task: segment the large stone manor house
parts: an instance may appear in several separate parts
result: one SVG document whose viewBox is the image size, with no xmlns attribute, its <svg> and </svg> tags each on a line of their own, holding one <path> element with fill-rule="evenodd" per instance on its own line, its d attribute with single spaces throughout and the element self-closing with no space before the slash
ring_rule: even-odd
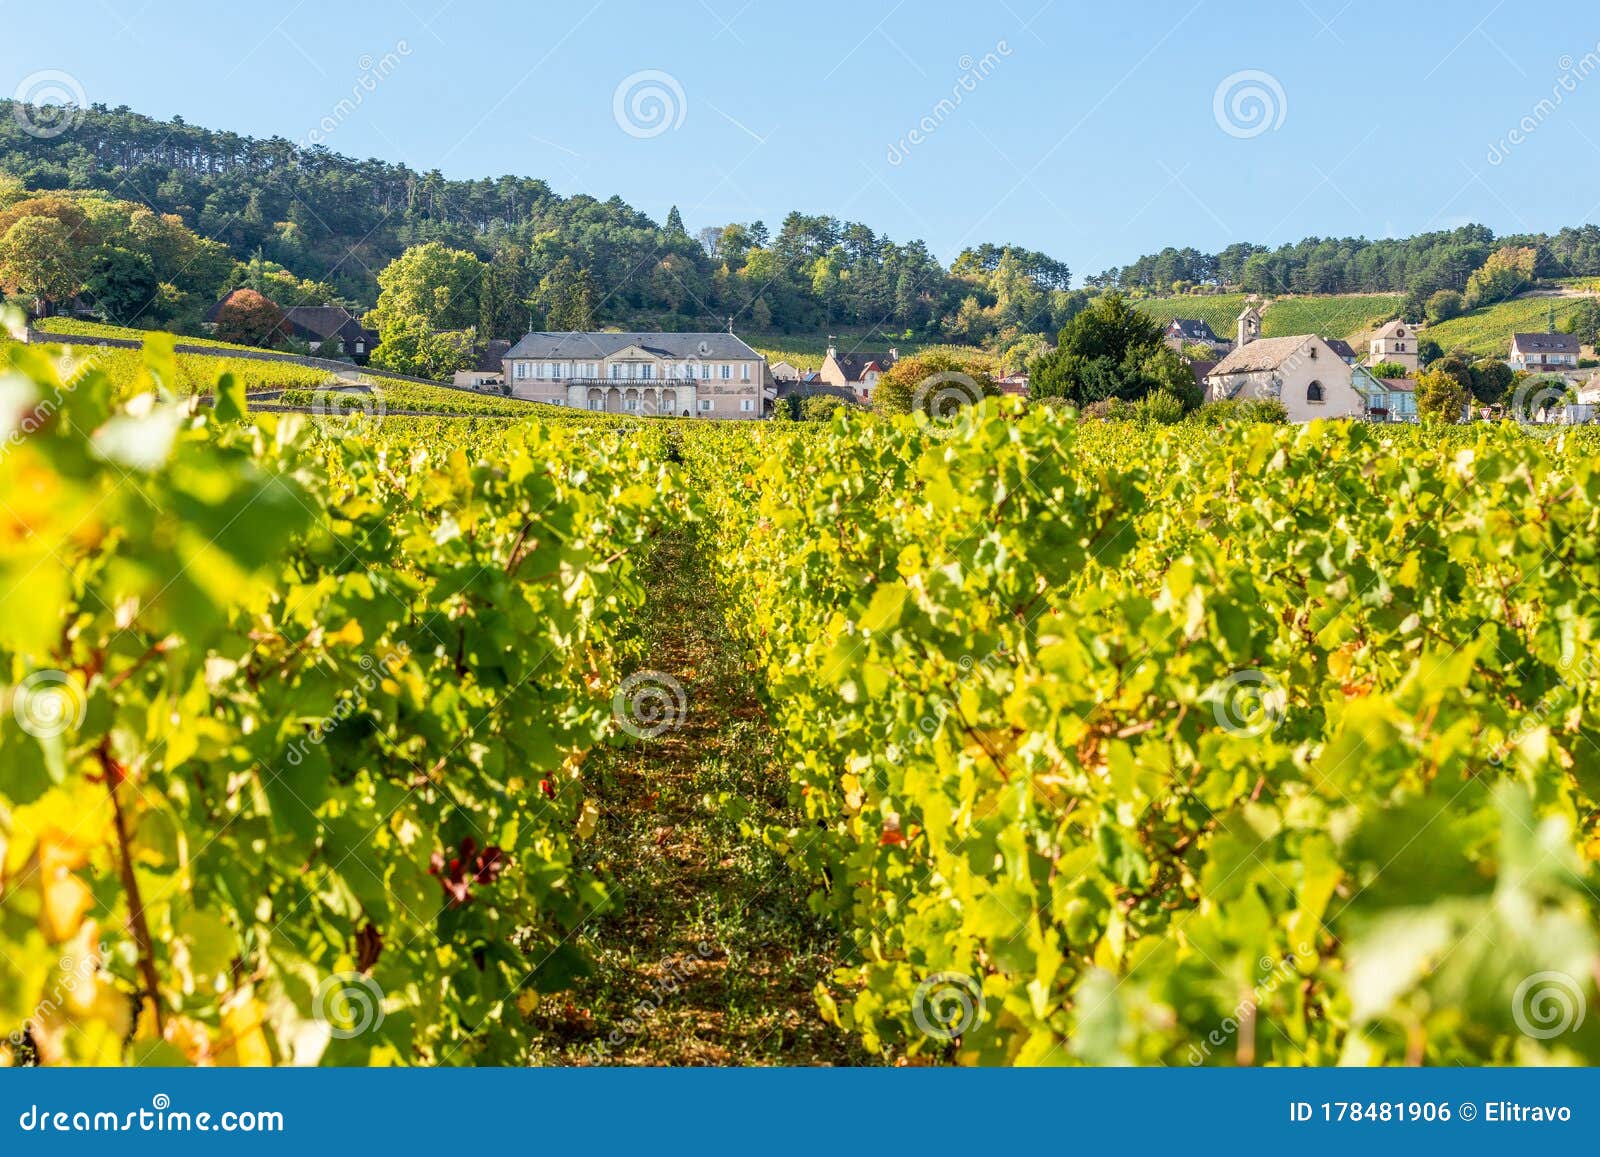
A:
<svg viewBox="0 0 1600 1157">
<path fill-rule="evenodd" d="M 766 397 L 766 359 L 731 332 L 676 333 L 536 332 L 527 334 L 503 356 L 504 380 L 513 396 L 554 405 L 612 413 L 742 420 L 762 419 Z"/>
</svg>

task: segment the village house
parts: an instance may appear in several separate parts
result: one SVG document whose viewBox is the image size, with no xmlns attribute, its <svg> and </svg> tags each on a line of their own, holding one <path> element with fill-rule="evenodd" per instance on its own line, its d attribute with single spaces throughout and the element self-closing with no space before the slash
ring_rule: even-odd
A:
<svg viewBox="0 0 1600 1157">
<path fill-rule="evenodd" d="M 1415 383 L 1413 379 L 1397 378 L 1376 379 L 1369 374 L 1363 390 L 1367 400 L 1367 416 L 1370 420 L 1380 422 L 1418 422 L 1415 394 Z"/>
<path fill-rule="evenodd" d="M 349 357 L 359 364 L 366 364 L 371 351 L 379 344 L 379 334 L 365 327 L 346 307 L 332 305 L 279 307 L 285 321 L 284 330 L 294 339 L 305 342 L 311 352 L 326 357 Z M 219 314 L 242 289 L 234 289 L 213 304 L 202 318 L 203 328 L 208 332 L 214 332 Z"/>
<path fill-rule="evenodd" d="M 1539 333 L 1535 334 L 1514 334 L 1511 341 L 1508 363 L 1513 370 L 1533 372 L 1561 372 L 1577 369 L 1580 356 L 1580 341 L 1575 335 L 1556 333 Z"/>
<path fill-rule="evenodd" d="M 1565 407 L 1566 420 L 1573 424 L 1585 424 L 1600 421 L 1600 372 L 1596 372 L 1572 391 L 1572 402 Z"/>
<path fill-rule="evenodd" d="M 515 397 L 557 405 L 600 412 L 742 420 L 761 420 L 769 393 L 764 384 L 768 375 L 764 357 L 730 332 L 676 333 L 536 332 L 527 334 L 508 351 L 503 360 L 503 378 Z"/>
<path fill-rule="evenodd" d="M 292 336 L 307 343 L 312 352 L 327 356 L 347 356 L 364 365 L 371 350 L 377 343 L 377 335 L 363 326 L 355 316 L 342 306 L 292 306 L 283 310 L 285 321 Z"/>
<path fill-rule="evenodd" d="M 785 360 L 770 364 L 769 369 L 770 376 L 775 383 L 796 382 L 801 380 L 801 371 L 795 366 Z"/>
<path fill-rule="evenodd" d="M 455 371 L 453 385 L 465 388 L 483 389 L 503 387 L 505 379 L 503 361 L 512 346 L 512 342 L 501 339 L 494 339 L 489 341 L 472 368 Z"/>
<path fill-rule="evenodd" d="M 820 371 L 821 380 L 829 385 L 844 387 L 852 390 L 861 404 L 868 405 L 880 378 L 899 358 L 897 349 L 892 348 L 885 354 L 854 352 L 840 354 L 831 336 L 825 359 Z"/>
<path fill-rule="evenodd" d="M 1591 406 L 1600 406 L 1600 371 L 1597 371 L 1581 386 L 1576 390 L 1575 397 L 1577 404 Z"/>
<path fill-rule="evenodd" d="M 1328 345 L 1337 354 L 1348 364 L 1355 365 L 1358 360 L 1358 355 L 1352 346 L 1345 340 L 1333 338 L 1324 338 Z"/>
<path fill-rule="evenodd" d="M 1304 422 L 1319 418 L 1365 418 L 1368 402 L 1354 384 L 1355 370 L 1322 337 L 1311 335 L 1260 339 L 1260 312 L 1248 307 L 1238 318 L 1238 342 L 1235 349 L 1213 367 L 1205 378 L 1206 401 L 1276 399 L 1283 404 L 1290 422 Z"/>
<path fill-rule="evenodd" d="M 1028 396 L 1030 378 L 1026 372 L 1010 372 L 995 375 L 994 380 L 1001 393 L 1006 395 L 1024 397 Z"/>
<path fill-rule="evenodd" d="M 1373 334 L 1369 342 L 1368 365 L 1387 363 L 1402 365 L 1410 374 L 1420 370 L 1420 359 L 1418 347 L 1418 328 L 1402 320 L 1395 320 L 1386 324 Z"/>
<path fill-rule="evenodd" d="M 1187 346 L 1202 345 L 1209 347 L 1213 354 L 1220 356 L 1230 351 L 1230 344 L 1216 335 L 1207 322 L 1202 319 L 1174 318 L 1165 327 L 1163 340 L 1174 352 L 1183 353 Z"/>
</svg>

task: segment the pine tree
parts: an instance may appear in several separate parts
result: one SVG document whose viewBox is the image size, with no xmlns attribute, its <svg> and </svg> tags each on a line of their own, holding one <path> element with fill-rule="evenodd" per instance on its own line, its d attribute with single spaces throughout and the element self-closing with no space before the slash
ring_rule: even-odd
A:
<svg viewBox="0 0 1600 1157">
<path fill-rule="evenodd" d="M 563 257 L 540 282 L 538 297 L 546 316 L 546 329 L 553 331 L 586 331 L 594 328 L 594 289 L 589 269 L 579 269 L 570 257 Z"/>
</svg>

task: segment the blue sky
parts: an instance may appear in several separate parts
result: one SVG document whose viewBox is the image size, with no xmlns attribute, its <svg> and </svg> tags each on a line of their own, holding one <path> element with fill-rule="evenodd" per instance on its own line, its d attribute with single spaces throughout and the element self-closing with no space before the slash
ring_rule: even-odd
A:
<svg viewBox="0 0 1600 1157">
<path fill-rule="evenodd" d="M 565 4 L 408 0 L 382 4 L 280 1 L 276 6 L 85 0 L 68 20 L 59 6 L 0 0 L 0 90 L 9 95 L 41 72 L 66 73 L 92 101 L 260 136 L 323 137 L 330 148 L 466 177 L 511 173 L 541 176 L 562 193 L 616 194 L 660 220 L 676 202 L 690 228 L 760 218 L 774 226 L 790 208 L 860 220 L 900 241 L 921 236 L 944 260 L 979 240 L 1024 244 L 1070 262 L 1076 278 L 1169 244 L 1214 249 L 1240 239 L 1273 245 L 1311 235 L 1397 236 L 1479 220 L 1504 233 L 1588 222 L 1600 208 L 1600 10 L 1592 2 L 1477 0 L 1422 5 L 1364 0 L 1198 1 L 1112 5 L 1010 0 L 969 3 L 819 0 L 804 6 L 757 0 L 572 0 Z M 635 114 L 627 97 L 643 87 L 666 97 L 667 120 L 650 120 L 649 92 Z M 1267 121 L 1253 119 L 1249 92 L 1236 112 L 1228 97 L 1242 87 L 1265 97 Z"/>
</svg>

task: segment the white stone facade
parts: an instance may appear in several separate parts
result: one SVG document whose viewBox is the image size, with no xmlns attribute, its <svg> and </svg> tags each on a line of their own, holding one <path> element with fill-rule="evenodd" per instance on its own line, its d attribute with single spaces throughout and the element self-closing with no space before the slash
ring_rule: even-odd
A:
<svg viewBox="0 0 1600 1157">
<path fill-rule="evenodd" d="M 730 333 L 678 334 L 537 333 L 527 335 L 508 352 L 504 361 L 504 379 L 514 397 L 570 408 L 610 413 L 752 421 L 763 417 L 766 367 L 761 355 Z"/>
<path fill-rule="evenodd" d="M 1273 399 L 1283 402 L 1289 421 L 1298 423 L 1320 418 L 1363 418 L 1367 410 L 1366 398 L 1354 385 L 1354 370 L 1327 342 L 1313 334 L 1251 341 L 1220 362 L 1206 377 L 1206 401 Z"/>
</svg>

